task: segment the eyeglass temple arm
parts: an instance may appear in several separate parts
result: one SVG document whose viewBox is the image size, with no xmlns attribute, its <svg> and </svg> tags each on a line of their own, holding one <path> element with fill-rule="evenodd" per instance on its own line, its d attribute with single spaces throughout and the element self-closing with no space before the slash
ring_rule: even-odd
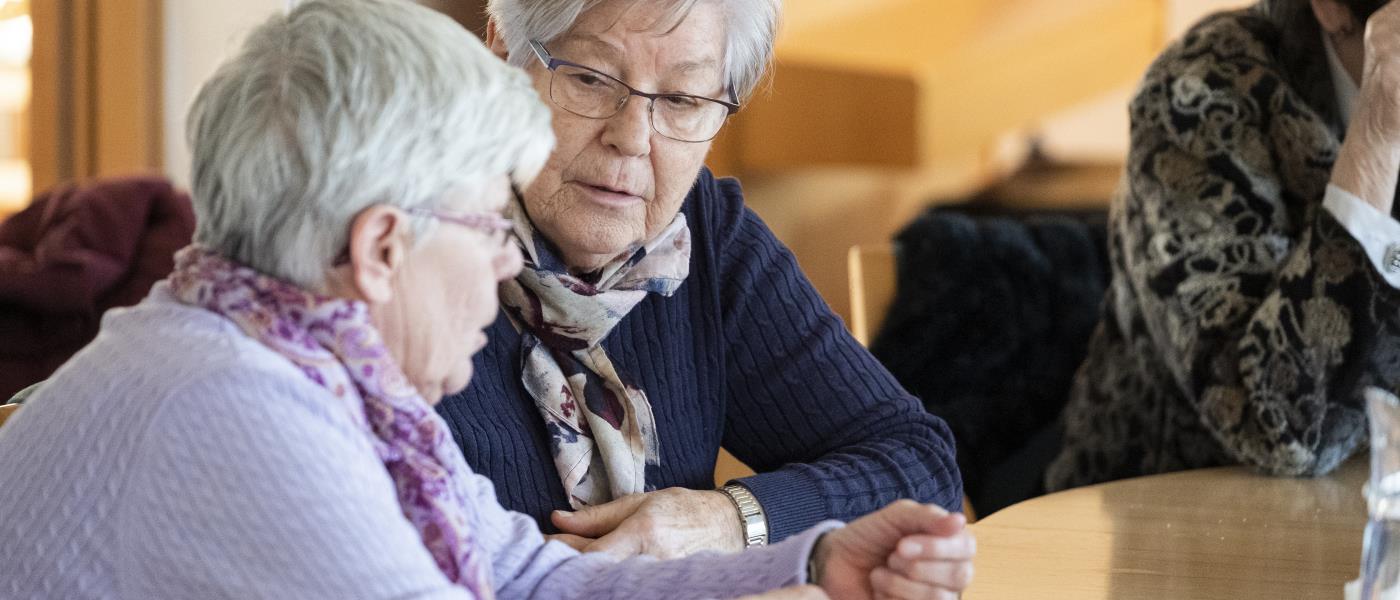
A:
<svg viewBox="0 0 1400 600">
<path fill-rule="evenodd" d="M 534 40 L 530 40 L 529 44 L 531 49 L 536 56 L 544 65 L 548 69 L 553 69 L 553 59 L 541 42 Z"/>
</svg>

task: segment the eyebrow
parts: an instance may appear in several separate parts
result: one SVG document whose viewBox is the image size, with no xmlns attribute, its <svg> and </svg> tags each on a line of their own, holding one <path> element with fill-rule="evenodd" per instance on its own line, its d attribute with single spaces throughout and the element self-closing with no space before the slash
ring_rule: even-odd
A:
<svg viewBox="0 0 1400 600">
<path fill-rule="evenodd" d="M 572 34 L 561 37 L 558 41 L 566 45 L 572 42 L 582 42 L 598 50 L 605 61 L 611 61 L 615 64 L 625 56 L 625 50 L 620 46 L 597 35 L 584 33 L 585 34 Z M 685 61 L 671 67 L 671 71 L 682 74 L 690 74 L 698 71 L 718 69 L 718 61 L 713 56 L 697 60 Z"/>
<path fill-rule="evenodd" d="M 595 35 L 591 34 L 570 34 L 557 39 L 566 46 L 574 42 L 579 42 L 584 43 L 594 48 L 604 55 L 604 60 L 611 60 L 616 61 L 626 54 L 622 47 Z"/>
<path fill-rule="evenodd" d="M 704 70 L 708 69 L 713 70 L 717 69 L 718 61 L 713 58 L 704 58 L 706 59 L 691 61 L 687 61 L 677 64 L 673 69 L 682 73 L 690 73 L 696 71 Z"/>
</svg>

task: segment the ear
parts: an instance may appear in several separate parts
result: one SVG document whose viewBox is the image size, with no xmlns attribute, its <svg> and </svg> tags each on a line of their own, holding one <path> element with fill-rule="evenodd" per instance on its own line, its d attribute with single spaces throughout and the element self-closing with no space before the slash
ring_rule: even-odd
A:
<svg viewBox="0 0 1400 600">
<path fill-rule="evenodd" d="M 1337 0 L 1311 0 L 1311 7 L 1316 18 L 1325 33 L 1332 35 L 1350 35 L 1357 32 L 1361 29 L 1350 9 L 1344 4 Z"/>
<path fill-rule="evenodd" d="M 506 60 L 508 55 L 508 48 L 505 41 L 502 37 L 496 20 L 493 18 L 488 20 L 486 32 L 485 43 L 488 49 L 500 59 Z"/>
<path fill-rule="evenodd" d="M 349 238 L 349 248 L 351 283 L 360 297 L 370 304 L 384 304 L 393 300 L 395 276 L 402 267 L 408 254 L 411 235 L 408 219 L 400 210 L 384 205 L 374 205 L 360 212 L 352 221 Z"/>
</svg>

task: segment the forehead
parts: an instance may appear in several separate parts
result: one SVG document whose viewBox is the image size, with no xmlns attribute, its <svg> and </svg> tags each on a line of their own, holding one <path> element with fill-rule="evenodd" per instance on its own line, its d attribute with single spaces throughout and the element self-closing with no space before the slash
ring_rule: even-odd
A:
<svg viewBox="0 0 1400 600">
<path fill-rule="evenodd" d="M 725 36 L 725 18 L 719 2 L 708 0 L 697 1 L 678 23 L 673 16 L 669 3 L 650 1 L 610 0 L 584 12 L 570 29 L 555 42 L 556 46 L 586 57 L 599 59 L 615 65 L 636 68 L 645 66 L 661 73 L 707 71 L 718 72 L 721 68 Z"/>
</svg>

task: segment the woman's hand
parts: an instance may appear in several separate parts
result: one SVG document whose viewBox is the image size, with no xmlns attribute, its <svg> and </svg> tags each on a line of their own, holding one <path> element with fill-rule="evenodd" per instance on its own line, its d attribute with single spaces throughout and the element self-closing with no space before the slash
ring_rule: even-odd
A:
<svg viewBox="0 0 1400 600">
<path fill-rule="evenodd" d="M 1363 126 L 1371 130 L 1366 132 L 1393 143 L 1400 142 L 1400 5 L 1392 2 L 1378 10 L 1367 20 L 1364 37 L 1365 54 L 1357 116 L 1364 116 Z"/>
<path fill-rule="evenodd" d="M 972 560 L 976 551 L 974 538 L 961 514 L 950 514 L 936 506 L 922 505 L 909 500 L 902 500 L 824 536 L 814 551 L 819 569 L 816 582 L 833 598 L 858 600 L 881 599 L 956 599 L 971 581 L 973 573 Z"/>
<path fill-rule="evenodd" d="M 562 534 L 549 537 L 585 552 L 602 551 L 622 556 L 648 555 L 664 559 L 677 558 L 703 551 L 736 552 L 743 549 L 743 535 L 737 511 L 731 501 L 722 493 L 714 491 L 698 491 L 681 488 L 669 488 L 664 490 L 627 496 L 608 503 L 571 512 L 555 511 L 550 519 Z"/>
<path fill-rule="evenodd" d="M 1372 15 L 1366 23 L 1364 43 L 1365 55 L 1362 77 L 1356 108 L 1332 173 L 1331 183 L 1370 203 L 1385 214 L 1389 214 L 1393 205 L 1398 173 L 1400 169 L 1400 3 L 1390 2 Z"/>
</svg>

